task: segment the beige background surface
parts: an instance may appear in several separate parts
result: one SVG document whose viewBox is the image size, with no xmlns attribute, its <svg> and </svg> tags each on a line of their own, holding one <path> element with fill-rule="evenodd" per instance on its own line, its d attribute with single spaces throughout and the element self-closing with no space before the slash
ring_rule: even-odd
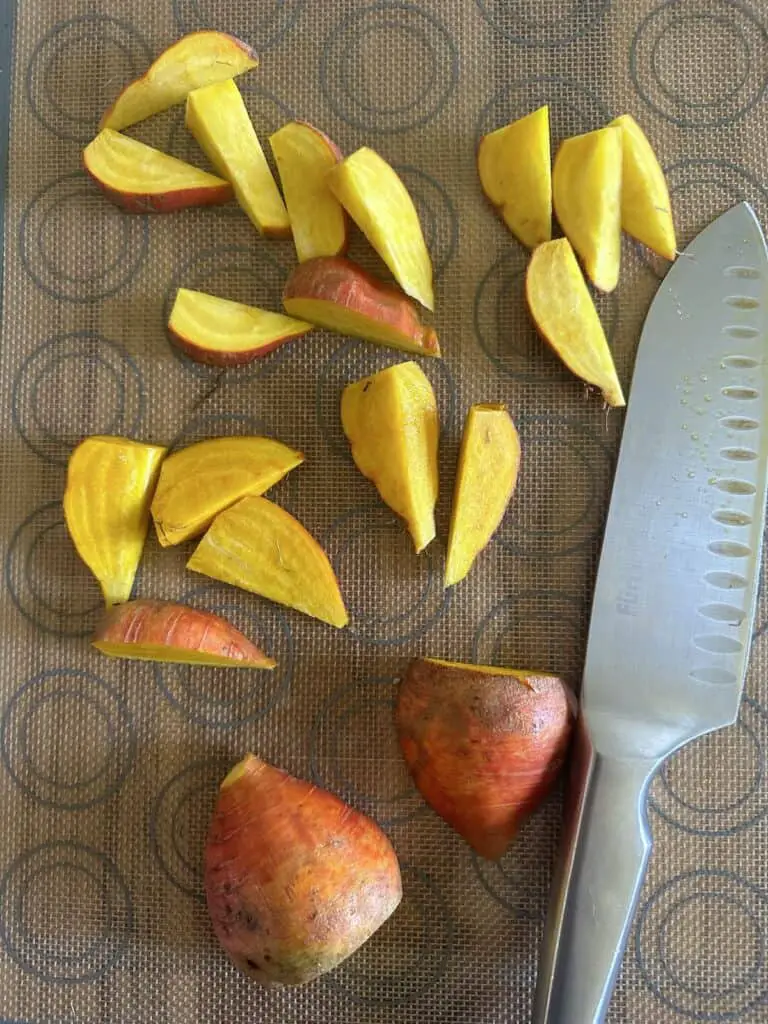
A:
<svg viewBox="0 0 768 1024">
<path fill-rule="evenodd" d="M 5 241 L 0 480 L 5 547 L 2 623 L 0 901 L 0 1016 L 25 1021 L 311 1024 L 472 1024 L 528 1021 L 536 955 L 560 816 L 556 800 L 540 811 L 499 865 L 480 862 L 421 802 L 401 766 L 390 721 L 395 676 L 416 652 L 558 670 L 578 684 L 590 591 L 621 421 L 557 365 L 532 332 L 520 297 L 525 255 L 481 200 L 473 158 L 476 136 L 549 101 L 555 142 L 630 110 L 646 128 L 667 169 L 682 242 L 737 199 L 748 198 L 766 224 L 768 144 L 766 6 L 728 0 L 636 0 L 379 3 L 273 2 L 21 0 L 17 24 Z M 521 430 L 525 453 L 520 488 L 502 528 L 468 582 L 448 596 L 441 589 L 442 544 L 416 559 L 403 531 L 350 461 L 338 420 L 339 389 L 349 380 L 396 360 L 394 354 L 320 331 L 247 369 L 218 373 L 180 361 L 162 330 L 169 298 L 180 284 L 275 308 L 293 257 L 291 244 L 262 241 L 236 206 L 149 219 L 121 215 L 80 173 L 80 153 L 108 100 L 171 40 L 203 24 L 233 31 L 262 52 L 262 67 L 240 82 L 262 138 L 294 114 L 323 127 L 346 152 L 370 143 L 399 168 L 420 207 L 438 275 L 436 320 L 446 358 L 423 364 L 435 385 L 442 418 L 440 533 L 445 538 L 461 422 L 472 401 L 506 401 Z M 218 433 L 266 431 L 305 451 L 307 463 L 273 494 L 328 546 L 353 618 L 344 634 L 183 571 L 187 551 L 161 551 L 150 537 L 138 585 L 140 594 L 186 598 L 229 615 L 280 660 L 271 679 L 114 664 L 99 658 L 85 640 L 98 614 L 98 592 L 66 540 L 60 507 L 68 451 L 85 434 L 112 431 L 170 445 Z M 768 1020 L 766 829 L 766 605 L 763 601 L 740 724 L 678 755 L 654 785 L 650 818 L 657 846 L 610 1019 L 613 1024 Z M 264 993 L 236 975 L 212 939 L 200 893 L 200 854 L 216 783 L 227 766 L 248 749 L 333 789 L 383 822 L 402 860 L 406 895 L 397 915 L 362 951 L 331 976 L 301 991 Z M 640 326 L 662 269 L 627 240 L 617 293 L 597 301 L 626 385 Z M 205 166 L 178 109 L 136 127 L 135 136 Z M 352 253 L 376 266 L 358 239 Z"/>
</svg>

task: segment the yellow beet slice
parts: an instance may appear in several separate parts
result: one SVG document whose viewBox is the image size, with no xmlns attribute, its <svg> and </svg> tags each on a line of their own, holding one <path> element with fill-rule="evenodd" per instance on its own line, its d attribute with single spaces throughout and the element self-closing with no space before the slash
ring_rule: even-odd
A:
<svg viewBox="0 0 768 1024">
<path fill-rule="evenodd" d="M 166 448 L 136 442 L 122 437 L 91 436 L 74 449 L 69 459 L 66 488 L 63 502 L 66 525 L 80 557 L 99 581 L 107 606 L 128 601 L 142 553 L 149 523 L 149 506 Z"/>
<path fill-rule="evenodd" d="M 418 215 L 412 199 L 404 184 L 391 166 L 376 151 L 363 146 L 329 172 L 328 181 L 330 188 L 386 264 L 403 290 L 430 310 L 434 310 L 434 301 L 431 260 L 425 243 Z"/>
<path fill-rule="evenodd" d="M 599 317 L 571 246 L 567 239 L 558 239 L 540 245 L 532 254 L 526 274 L 526 298 L 533 319 L 542 335 L 572 372 L 587 382 L 600 388 L 607 403 L 612 406 L 625 406 L 625 401 L 610 350 Z"/>
<path fill-rule="evenodd" d="M 438 446 L 439 426 L 436 400 L 430 381 L 415 362 L 405 362 L 389 368 L 347 386 L 343 391 L 341 405 L 342 426 L 351 446 L 354 461 L 362 473 L 374 483 L 385 503 L 406 521 L 417 552 L 423 550 L 435 537 L 434 510 L 438 495 Z"/>
<path fill-rule="evenodd" d="M 622 133 L 623 162 L 622 168 L 621 219 L 622 229 L 663 257 L 671 261 L 675 259 L 677 246 L 669 193 L 664 174 L 652 146 L 640 127 L 631 115 L 625 114 L 611 122 L 611 126 L 620 128 Z"/>
<path fill-rule="evenodd" d="M 454 494 L 445 573 L 445 586 L 452 586 L 467 576 L 477 555 L 485 548 L 500 524 L 516 486 L 521 452 L 518 433 L 504 405 L 481 404 L 472 406 L 467 417 L 463 435 Z"/>
<path fill-rule="evenodd" d="M 269 311 L 200 292 L 182 288 L 178 290 L 168 323 L 169 335 L 174 344 L 193 360 L 207 364 L 227 367 L 245 364 L 270 353 L 283 344 L 312 330 L 312 324 Z"/>
<path fill-rule="evenodd" d="M 286 511 L 262 497 L 245 497 L 217 516 L 187 563 L 188 569 L 234 585 L 295 609 L 339 628 L 347 625 L 348 617 L 335 574 L 323 549 L 302 525 Z"/>
<path fill-rule="evenodd" d="M 283 126 L 269 139 L 280 177 L 298 260 L 302 262 L 315 257 L 340 255 L 346 251 L 348 239 L 348 219 L 345 211 L 328 186 L 327 173 L 343 159 L 341 151 L 322 131 L 305 122 L 293 121 Z"/>
<path fill-rule="evenodd" d="M 226 620 L 208 611 L 169 602 L 141 599 L 110 608 L 97 627 L 92 643 L 95 648 L 106 655 L 119 658 L 231 668 L 272 669 L 277 663 Z"/>
<path fill-rule="evenodd" d="M 186 125 L 220 175 L 232 183 L 238 203 L 258 230 L 266 236 L 290 237 L 290 223 L 286 209 L 239 90 L 232 78 L 189 92 L 186 105 Z"/>
<path fill-rule="evenodd" d="M 612 292 L 618 284 L 621 248 L 622 132 L 618 127 L 608 127 L 564 140 L 558 151 L 553 165 L 553 193 L 555 213 L 566 236 L 583 262 L 587 275 L 597 288 L 605 292 Z"/>
<path fill-rule="evenodd" d="M 302 454 L 271 438 L 254 436 L 235 436 L 209 439 L 172 453 L 163 463 L 151 507 L 158 539 L 162 546 L 175 545 L 204 532 L 219 513 L 245 496 L 262 494 L 305 460 Z"/>
<path fill-rule="evenodd" d="M 290 275 L 284 287 L 283 304 L 287 313 L 328 329 L 419 355 L 440 356 L 438 335 L 432 327 L 423 323 L 414 304 L 398 289 L 385 284 L 363 270 L 350 260 L 343 257 L 318 257 L 298 265 Z"/>
<path fill-rule="evenodd" d="M 166 213 L 192 206 L 221 204 L 232 199 L 232 186 L 226 181 L 111 129 L 105 129 L 83 150 L 84 169 L 111 201 L 131 213 Z"/>
<path fill-rule="evenodd" d="M 546 105 L 520 119 L 484 136 L 480 142 L 477 155 L 478 174 L 484 192 L 506 224 L 522 244 L 532 249 L 551 238 L 552 196 L 549 109 Z"/>
<path fill-rule="evenodd" d="M 100 128 L 122 129 L 183 101 L 190 90 L 224 79 L 236 76 L 258 65 L 258 58 L 248 45 L 225 33 L 214 31 L 200 31 L 186 35 L 162 52 L 145 73 L 123 89 L 115 102 L 102 117 Z"/>
</svg>

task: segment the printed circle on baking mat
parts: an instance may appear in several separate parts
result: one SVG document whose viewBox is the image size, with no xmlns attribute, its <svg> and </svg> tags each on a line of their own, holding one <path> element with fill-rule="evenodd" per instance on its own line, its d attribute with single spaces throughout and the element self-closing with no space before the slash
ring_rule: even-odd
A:
<svg viewBox="0 0 768 1024">
<path fill-rule="evenodd" d="M 400 863 L 403 886 L 403 899 L 396 912 L 353 957 L 344 962 L 324 979 L 328 987 L 358 1003 L 368 1005 L 398 1005 L 407 1003 L 439 985 L 444 976 L 454 949 L 455 927 L 449 905 L 442 891 L 424 870 L 407 862 Z"/>
<path fill-rule="evenodd" d="M 586 642 L 588 609 L 582 601 L 571 595 L 555 591 L 531 590 L 503 599 L 482 619 L 477 629 L 473 645 L 473 663 L 534 669 L 558 674 L 572 684 L 580 681 Z"/>
<path fill-rule="evenodd" d="M 225 16 L 216 0 L 173 0 L 173 11 L 179 31 L 185 33 L 211 28 L 227 32 L 250 45 L 259 53 L 275 46 L 294 25 L 306 4 L 306 0 L 259 0 L 259 4 L 251 3 L 235 5 Z"/>
<path fill-rule="evenodd" d="M 697 234 L 713 220 L 732 206 L 745 200 L 749 201 L 759 219 L 764 223 L 768 217 L 768 189 L 749 171 L 730 162 L 722 160 L 685 158 L 665 168 L 675 223 L 678 230 L 677 243 L 679 250 L 683 250 Z M 670 267 L 669 262 L 638 245 L 642 257 L 657 277 L 662 278 Z"/>
<path fill-rule="evenodd" d="M 80 331 L 55 336 L 38 345 L 22 362 L 13 380 L 11 404 L 14 425 L 28 446 L 44 460 L 65 466 L 73 448 L 84 437 L 96 434 L 134 437 L 143 418 L 146 395 L 138 366 L 123 346 L 90 331 Z"/>
<path fill-rule="evenodd" d="M 5 765 L 12 778 L 30 797 L 47 806 L 71 810 L 86 808 L 105 801 L 120 789 L 135 760 L 136 738 L 132 716 L 123 698 L 99 676 L 89 672 L 71 669 L 47 670 L 25 682 L 14 692 L 4 710 L 0 722 L 0 747 Z M 67 735 L 67 748 L 51 747 L 49 738 Z"/>
<path fill-rule="evenodd" d="M 573 376 L 535 329 L 525 298 L 525 279 L 529 255 L 517 245 L 500 255 L 481 279 L 475 293 L 473 316 L 475 336 L 484 354 L 507 377 L 527 383 L 550 383 L 554 381 L 573 381 Z M 590 288 L 609 343 L 613 345 L 618 319 L 618 293 L 605 294 Z"/>
<path fill-rule="evenodd" d="M 553 557 L 577 551 L 595 542 L 603 526 L 614 455 L 606 444 L 577 421 L 566 417 L 543 415 L 518 417 L 517 424 L 523 451 L 528 453 L 526 472 L 522 473 L 513 501 L 496 535 L 498 542 L 514 554 L 535 557 Z"/>
<path fill-rule="evenodd" d="M 35 46 L 25 75 L 25 91 L 30 107 L 40 122 L 57 137 L 85 144 L 97 134 L 99 121 L 110 101 L 117 96 L 121 83 L 126 84 L 143 73 L 151 62 L 150 50 L 144 38 L 132 24 L 124 20 L 100 14 L 86 14 L 62 21 L 52 27 Z"/>
<path fill-rule="evenodd" d="M 11 598 L 18 611 L 31 623 L 44 631 L 58 636 L 81 637 L 90 635 L 103 612 L 103 599 L 98 585 L 77 555 L 65 525 L 61 502 L 57 500 L 42 505 L 27 516 L 13 533 L 5 557 L 5 580 Z"/>
<path fill-rule="evenodd" d="M 216 584 L 204 584 L 186 591 L 177 599 L 183 604 L 204 609 L 222 617 L 231 623 L 279 663 L 273 670 L 233 669 L 175 664 L 156 664 L 154 669 L 157 685 L 170 703 L 193 723 L 229 729 L 254 722 L 270 712 L 288 693 L 292 680 L 294 661 L 294 642 L 289 624 L 281 612 L 273 603 L 249 594 L 246 598 L 230 588 Z"/>
<path fill-rule="evenodd" d="M 677 126 L 689 128 L 730 125 L 757 105 L 764 96 L 768 82 L 768 30 L 746 4 L 736 0 L 668 0 L 646 15 L 640 23 L 630 46 L 630 73 L 637 92 L 653 110 Z"/>
<path fill-rule="evenodd" d="M 340 410 L 342 391 L 347 384 L 409 359 L 408 354 L 398 352 L 388 348 L 350 339 L 335 349 L 320 368 L 317 375 L 316 396 L 316 412 L 320 428 L 326 440 L 335 453 L 351 462 L 352 458 L 349 443 L 342 428 Z M 456 386 L 446 359 L 421 359 L 418 364 L 430 381 L 436 396 L 441 433 L 453 424 L 456 410 Z"/>
<path fill-rule="evenodd" d="M 385 828 L 406 822 L 427 809 L 412 782 L 402 757 L 393 723 L 398 679 L 390 677 L 367 677 L 361 681 L 339 687 L 324 703 L 313 724 L 310 736 L 310 761 L 313 780 L 376 819 Z"/>
<path fill-rule="evenodd" d="M 686 832 L 701 836 L 731 836 L 750 828 L 763 820 L 768 812 L 768 802 L 766 798 L 766 741 L 768 737 L 768 711 L 751 697 L 744 696 L 736 726 L 726 733 L 719 731 L 687 745 L 665 763 L 654 779 L 648 805 L 668 823 Z"/>
<path fill-rule="evenodd" d="M 51 841 L 24 851 L 7 868 L 0 881 L 0 938 L 9 957 L 24 971 L 49 982 L 81 983 L 98 980 L 115 967 L 125 952 L 134 927 L 131 893 L 114 862 L 103 853 L 79 842 Z"/>
<path fill-rule="evenodd" d="M 148 246 L 148 224 L 146 216 L 125 214 L 108 201 L 83 172 L 78 171 L 56 179 L 41 189 L 23 211 L 19 226 L 19 246 L 21 259 L 26 271 L 38 287 L 50 297 L 77 304 L 92 303 L 113 296 L 133 280 L 146 255 Z"/>
<path fill-rule="evenodd" d="M 431 121 L 442 111 L 458 81 L 458 50 L 452 37 L 439 19 L 413 4 L 402 2 L 380 2 L 348 14 L 334 25 L 325 43 L 320 66 L 320 82 L 327 101 L 337 115 L 350 125 L 382 134 L 404 132 Z"/>
<path fill-rule="evenodd" d="M 556 855 L 562 812 L 560 800 L 552 797 L 524 823 L 505 854 L 497 861 L 490 861 L 471 851 L 473 867 L 481 884 L 490 897 L 513 914 L 516 918 L 538 922 L 545 918 L 551 883 L 551 866 Z"/>
<path fill-rule="evenodd" d="M 602 100 L 595 94 L 572 79 L 549 75 L 538 75 L 514 80 L 494 95 L 481 110 L 478 119 L 476 133 L 478 141 L 484 135 L 527 114 L 545 104 L 549 104 L 551 130 L 554 154 L 559 141 L 569 136 L 602 127 L 612 116 Z"/>
<path fill-rule="evenodd" d="M 172 884 L 186 894 L 200 900 L 204 899 L 203 867 L 205 842 L 220 783 L 232 766 L 231 760 L 208 758 L 186 766 L 163 785 L 150 812 L 149 831 L 151 848 L 163 872 Z"/>
<path fill-rule="evenodd" d="M 262 141 L 266 158 L 271 159 L 271 149 L 268 143 L 268 137 L 288 121 L 296 118 L 295 111 L 268 89 L 241 76 L 236 79 L 238 89 L 242 95 L 258 135 Z M 168 139 L 168 152 L 194 166 L 204 165 L 204 158 L 198 145 L 191 133 L 185 127 L 184 109 L 182 106 L 174 116 Z M 245 215 L 238 202 L 230 202 L 218 207 L 217 214 L 231 214 L 241 218 Z"/>
<path fill-rule="evenodd" d="M 392 512 L 378 503 L 357 507 L 338 518 L 325 536 L 323 544 L 339 579 L 350 619 L 347 633 L 367 643 L 384 646 L 398 645 L 426 634 L 447 612 L 453 591 L 443 587 L 443 551 L 438 541 L 434 541 L 418 556 L 405 524 Z M 365 581 L 379 580 L 375 587 Z"/>
<path fill-rule="evenodd" d="M 663 1004 L 685 1017 L 699 1021 L 733 1021 L 766 1001 L 768 986 L 765 961 L 768 913 L 768 900 L 761 889 L 729 870 L 699 869 L 677 875 L 658 886 L 640 907 L 636 920 L 635 954 L 638 967 L 647 986 Z"/>
<path fill-rule="evenodd" d="M 513 6 L 506 0 L 475 0 L 480 11 L 490 25 L 509 40 L 519 45 L 534 47 L 554 47 L 566 45 L 588 33 L 609 9 L 612 0 L 570 0 L 564 5 L 561 0 L 526 0 Z"/>
<path fill-rule="evenodd" d="M 163 329 L 166 330 L 178 288 L 184 288 L 205 292 L 219 297 L 267 309 L 280 311 L 282 307 L 281 297 L 286 272 L 257 239 L 253 246 L 225 245 L 209 249 L 197 254 L 177 269 L 168 287 L 163 306 Z M 198 363 L 186 356 L 169 340 L 171 351 L 185 370 L 196 376 L 210 380 L 225 379 L 229 383 L 246 383 L 253 378 L 273 372 L 285 359 L 292 343 L 288 342 L 267 355 L 240 366 L 225 368 Z"/>
</svg>

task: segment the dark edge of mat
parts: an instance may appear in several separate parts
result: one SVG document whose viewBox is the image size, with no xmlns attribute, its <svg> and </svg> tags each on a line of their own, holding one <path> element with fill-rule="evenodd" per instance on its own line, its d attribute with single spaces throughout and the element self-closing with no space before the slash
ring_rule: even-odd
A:
<svg viewBox="0 0 768 1024">
<path fill-rule="evenodd" d="M 5 239 L 5 210 L 8 181 L 8 166 L 10 119 L 11 84 L 12 80 L 14 34 L 17 6 L 17 0 L 0 0 L 0 224 L 0 241 Z M 0 316 L 2 316 L 4 292 L 4 245 L 0 245 Z"/>
</svg>

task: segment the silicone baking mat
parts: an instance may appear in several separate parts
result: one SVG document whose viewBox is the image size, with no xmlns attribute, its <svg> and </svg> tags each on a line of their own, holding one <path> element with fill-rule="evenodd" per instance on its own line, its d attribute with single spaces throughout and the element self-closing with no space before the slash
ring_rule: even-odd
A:
<svg viewBox="0 0 768 1024">
<path fill-rule="evenodd" d="M 482 200 L 473 159 L 478 136 L 548 101 L 556 142 L 629 110 L 646 129 L 666 166 L 682 243 L 736 200 L 747 199 L 768 223 L 768 42 L 765 4 L 720 0 L 424 0 L 418 3 L 286 0 L 24 0 L 18 5 L 12 56 L 0 78 L 11 83 L 9 159 L 5 199 L 0 435 L 4 580 L 0 618 L 0 799 L 0 1014 L 13 1021 L 262 1024 L 521 1024 L 527 1022 L 559 818 L 557 798 L 539 812 L 499 864 L 481 861 L 425 806 L 404 772 L 393 736 L 392 709 L 396 675 L 415 653 L 557 670 L 578 684 L 588 607 L 621 421 L 565 371 L 534 335 L 521 299 L 525 254 Z M 108 101 L 170 42 L 202 26 L 229 30 L 257 48 L 262 66 L 239 81 L 261 138 L 295 115 L 324 128 L 346 152 L 369 143 L 397 167 L 420 209 L 437 276 L 437 324 L 445 358 L 422 363 L 438 395 L 442 426 L 439 532 L 445 539 L 461 423 L 471 402 L 504 401 L 520 427 L 525 457 L 519 489 L 501 530 L 465 585 L 446 593 L 440 584 L 444 547 L 438 541 L 417 559 L 402 527 L 353 466 L 339 423 L 339 391 L 346 382 L 398 360 L 396 353 L 319 331 L 245 368 L 221 372 L 185 362 L 168 346 L 163 327 L 173 292 L 180 284 L 275 309 L 294 256 L 291 243 L 261 240 L 236 205 L 154 218 L 121 214 L 83 177 L 79 157 Z M 272 676 L 108 662 L 87 644 L 100 607 L 98 591 L 67 540 L 61 510 L 66 460 L 75 442 L 91 432 L 112 432 L 175 446 L 216 434 L 267 432 L 306 452 L 306 463 L 273 492 L 327 546 L 352 614 L 343 633 L 183 570 L 188 550 L 161 550 L 150 536 L 137 587 L 141 595 L 178 598 L 227 614 L 279 659 Z M 739 724 L 682 752 L 655 779 L 649 815 L 657 846 L 610 1015 L 611 1024 L 768 1020 L 768 942 L 766 605 L 763 601 Z M 332 974 L 303 989 L 265 992 L 235 973 L 213 938 L 201 896 L 200 854 L 216 786 L 224 771 L 248 749 L 337 792 L 383 824 L 401 857 L 405 892 L 401 909 L 367 946 Z M 620 286 L 597 303 L 626 385 L 644 313 L 664 269 L 625 239 Z M 205 167 L 178 108 L 131 129 L 135 136 Z M 377 266 L 358 238 L 352 255 Z"/>
</svg>

